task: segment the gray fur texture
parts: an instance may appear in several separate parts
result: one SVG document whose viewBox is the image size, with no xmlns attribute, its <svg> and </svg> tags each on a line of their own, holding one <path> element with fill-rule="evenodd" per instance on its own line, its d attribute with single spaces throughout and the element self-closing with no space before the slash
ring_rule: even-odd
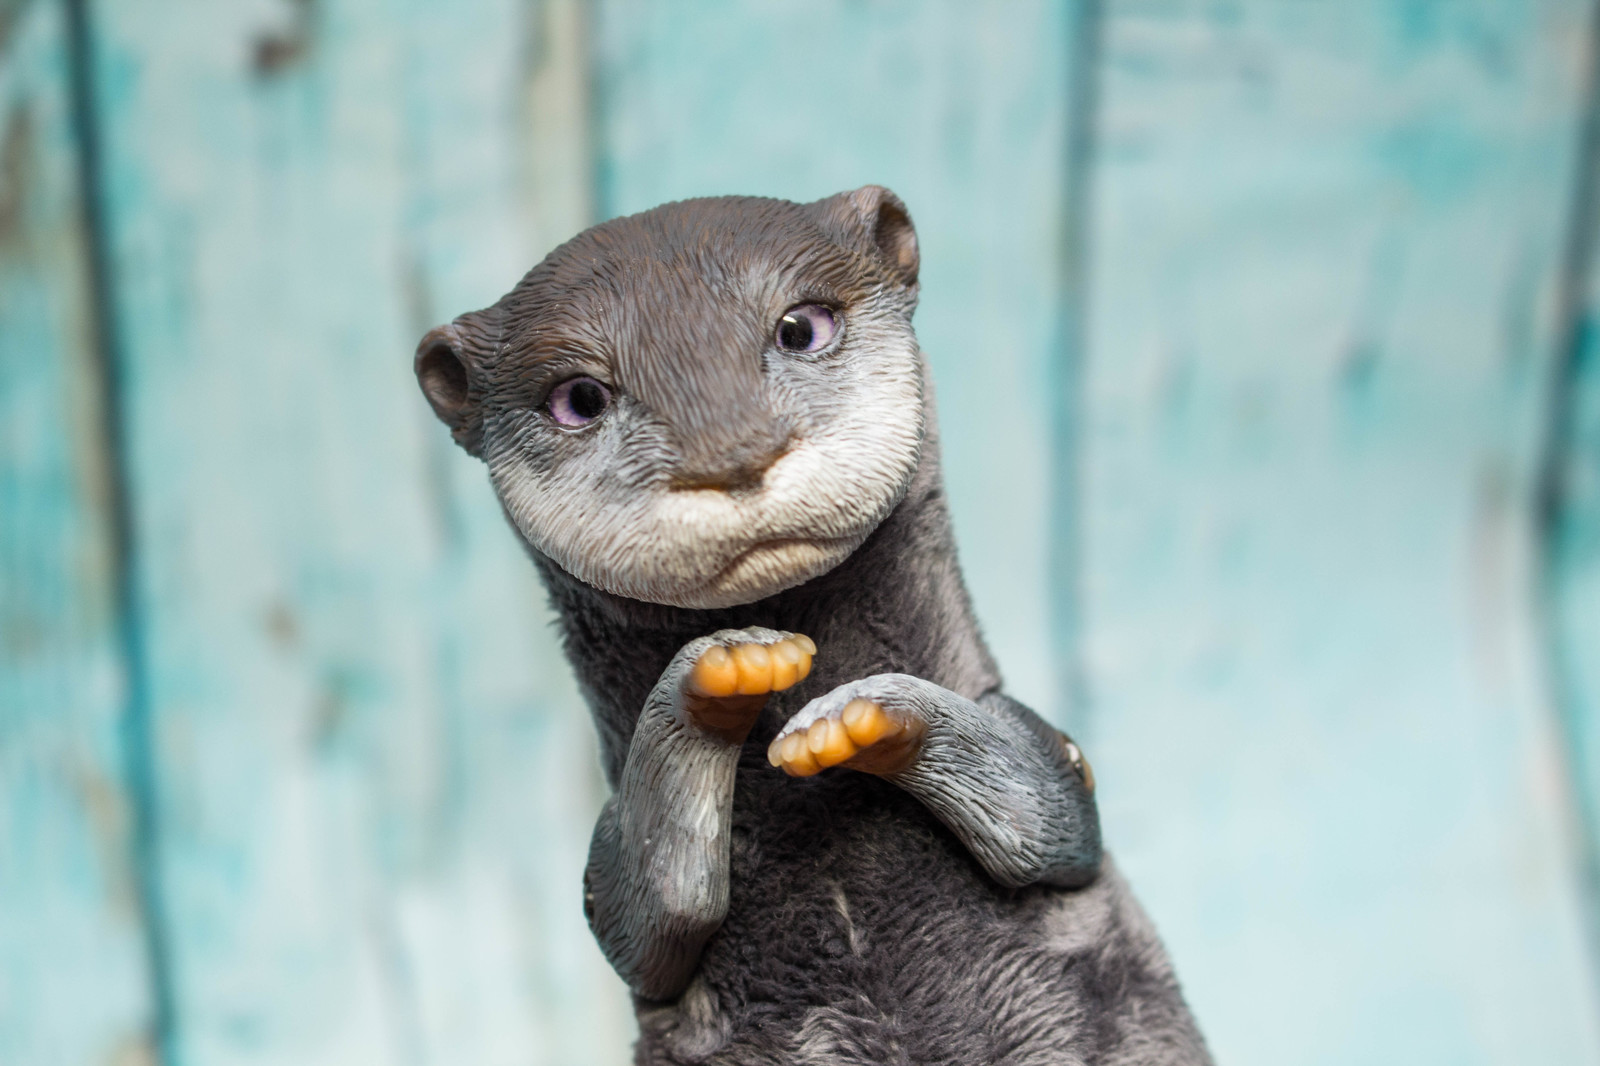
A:
<svg viewBox="0 0 1600 1066">
<path fill-rule="evenodd" d="M 1160 943 L 1101 847 L 1097 811 L 1074 745 L 1005 694 L 962 585 L 942 489 L 928 375 L 911 324 L 919 256 L 909 216 L 894 194 L 873 186 L 810 204 L 743 198 L 688 201 L 599 225 L 555 251 L 494 307 L 466 315 L 424 337 L 415 365 L 426 396 L 462 446 L 485 459 L 504 507 L 545 579 L 578 680 L 593 713 L 613 794 L 598 822 L 586 875 L 586 909 L 603 951 L 637 995 L 639 1063 L 1209 1063 Z M 797 632 L 818 644 L 812 674 L 730 727 L 704 725 L 684 684 L 695 661 L 712 644 L 773 643 Z M 843 767 L 791 779 L 766 762 L 769 742 L 862 697 L 917 728 L 910 763 L 876 774 Z M 840 328 L 826 345 L 801 353 L 775 342 L 775 323 L 797 304 L 829 308 Z M 605 384 L 610 404 L 583 426 L 559 422 L 552 390 L 578 376 Z"/>
</svg>

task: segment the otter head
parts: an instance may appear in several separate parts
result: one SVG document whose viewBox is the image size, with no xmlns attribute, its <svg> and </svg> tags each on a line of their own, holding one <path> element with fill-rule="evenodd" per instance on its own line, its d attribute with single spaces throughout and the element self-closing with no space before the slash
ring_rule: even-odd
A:
<svg viewBox="0 0 1600 1066">
<path fill-rule="evenodd" d="M 902 202 L 885 188 L 870 186 L 809 204 L 735 197 L 683 201 L 593 227 L 554 251 L 497 304 L 429 332 L 418 347 L 415 368 L 427 400 L 463 448 L 485 460 L 505 510 L 529 544 L 579 580 L 622 597 L 690 608 L 712 608 L 752 602 L 806 581 L 841 563 L 899 503 L 917 467 L 923 438 L 922 366 L 910 321 L 916 300 L 919 259 L 913 227 Z"/>
</svg>

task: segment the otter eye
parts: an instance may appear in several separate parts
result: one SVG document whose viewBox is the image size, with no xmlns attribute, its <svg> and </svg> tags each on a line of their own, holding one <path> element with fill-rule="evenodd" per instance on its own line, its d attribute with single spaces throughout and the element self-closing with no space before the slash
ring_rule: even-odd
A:
<svg viewBox="0 0 1600 1066">
<path fill-rule="evenodd" d="M 591 377 L 583 376 L 565 381 L 555 387 L 546 402 L 546 408 L 553 419 L 563 426 L 579 427 L 589 424 L 599 417 L 609 406 L 611 396 L 608 387 Z"/>
<path fill-rule="evenodd" d="M 785 350 L 800 352 L 815 352 L 826 346 L 834 337 L 837 331 L 837 319 L 831 311 L 819 304 L 804 304 L 792 308 L 784 314 L 777 325 L 776 338 L 778 345 Z"/>
</svg>

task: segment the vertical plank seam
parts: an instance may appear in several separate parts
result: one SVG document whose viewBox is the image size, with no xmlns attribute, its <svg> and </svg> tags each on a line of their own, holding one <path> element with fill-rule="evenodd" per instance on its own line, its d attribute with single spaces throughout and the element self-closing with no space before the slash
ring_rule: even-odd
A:
<svg viewBox="0 0 1600 1066">
<path fill-rule="evenodd" d="M 1575 429 L 1579 367 L 1591 334 L 1587 302 L 1595 244 L 1595 226 L 1600 223 L 1600 4 L 1592 6 L 1590 30 L 1586 42 L 1567 239 L 1557 281 L 1554 362 L 1549 381 L 1535 495 L 1536 549 L 1539 554 L 1537 611 L 1550 699 L 1567 761 L 1567 797 L 1578 838 L 1576 845 L 1580 897 L 1592 964 L 1600 965 L 1600 819 L 1592 786 L 1593 767 L 1585 750 L 1581 700 L 1575 690 L 1560 618 L 1560 543 L 1568 501 L 1567 462 Z"/>
<path fill-rule="evenodd" d="M 79 194 L 87 247 L 91 349 L 98 405 L 105 423 L 100 445 L 108 451 L 108 518 L 116 631 L 126 687 L 120 727 L 124 765 L 132 810 L 130 847 L 136 898 L 152 1006 L 151 1044 L 158 1062 L 171 1066 L 175 1059 L 173 1040 L 175 1022 L 167 919 L 159 876 L 159 839 L 151 742 L 151 705 L 137 585 L 137 548 L 131 507 L 130 443 L 124 411 L 124 364 L 112 273 L 110 239 L 104 196 L 103 165 L 88 0 L 65 0 L 72 122 L 76 142 Z"/>
<path fill-rule="evenodd" d="M 1067 727 L 1081 737 L 1088 727 L 1089 696 L 1082 666 L 1081 541 L 1083 384 L 1086 371 L 1086 325 L 1090 215 L 1097 129 L 1102 13 L 1100 0 L 1067 0 L 1068 91 L 1059 252 L 1060 289 L 1057 294 L 1058 356 L 1051 368 L 1051 474 L 1049 514 L 1049 572 L 1051 640 L 1059 703 Z"/>
</svg>

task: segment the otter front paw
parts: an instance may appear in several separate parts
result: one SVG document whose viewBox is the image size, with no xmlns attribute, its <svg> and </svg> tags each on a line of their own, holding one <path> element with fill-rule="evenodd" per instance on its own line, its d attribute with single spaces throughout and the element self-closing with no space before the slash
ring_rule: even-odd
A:
<svg viewBox="0 0 1600 1066">
<path fill-rule="evenodd" d="M 771 692 L 785 690 L 807 676 L 816 650 L 814 642 L 802 634 L 790 634 L 772 642 L 736 642 L 713 644 L 702 653 L 690 671 L 686 689 L 691 695 L 718 699 L 739 696 L 763 696 Z"/>
<path fill-rule="evenodd" d="M 684 710 L 694 724 L 731 742 L 742 742 L 757 717 L 770 693 L 786 690 L 809 675 L 816 645 L 805 635 L 753 628 L 721 631 L 710 638 L 711 643 L 698 653 L 683 682 Z"/>
<path fill-rule="evenodd" d="M 877 774 L 894 774 L 908 767 L 919 753 L 926 728 L 926 719 L 909 707 L 895 706 L 855 693 L 861 683 L 847 685 L 811 703 L 786 724 L 768 748 L 769 762 L 792 776 L 810 776 L 835 765 Z"/>
</svg>

